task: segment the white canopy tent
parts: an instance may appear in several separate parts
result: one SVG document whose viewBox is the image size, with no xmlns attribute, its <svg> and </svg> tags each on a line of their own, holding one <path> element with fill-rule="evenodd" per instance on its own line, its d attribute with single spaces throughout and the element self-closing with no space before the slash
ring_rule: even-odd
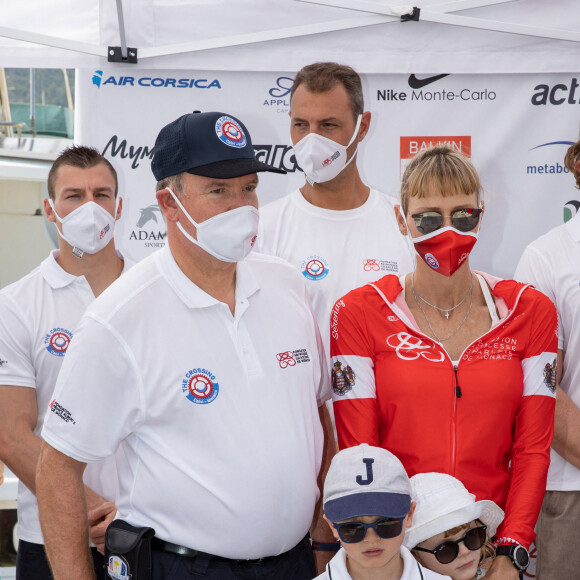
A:
<svg viewBox="0 0 580 580">
<path fill-rule="evenodd" d="M 296 70 L 313 60 L 336 60 L 347 63 L 363 73 L 493 73 L 572 72 L 577 69 L 580 50 L 580 5 L 574 0 L 416 0 L 420 9 L 419 20 L 402 22 L 398 14 L 413 8 L 379 0 L 194 0 L 83 0 L 28 0 L 24 2 L 3 3 L 0 21 L 0 67 L 54 67 L 101 68 L 106 65 L 109 47 L 123 47 L 122 54 L 127 57 L 126 46 L 137 48 L 137 64 L 116 64 L 120 67 L 142 67 L 148 69 L 173 69 L 241 71 Z"/>
</svg>

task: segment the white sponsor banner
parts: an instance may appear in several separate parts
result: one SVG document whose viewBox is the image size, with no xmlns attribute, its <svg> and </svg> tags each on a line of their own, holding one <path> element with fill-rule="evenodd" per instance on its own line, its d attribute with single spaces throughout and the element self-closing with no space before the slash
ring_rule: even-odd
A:
<svg viewBox="0 0 580 580">
<path fill-rule="evenodd" d="M 372 112 L 371 130 L 359 149 L 358 164 L 365 182 L 388 194 L 398 195 L 401 174 L 410 156 L 434 143 L 445 142 L 471 157 L 483 180 L 485 211 L 480 238 L 474 249 L 471 266 L 501 277 L 511 277 L 525 245 L 576 212 L 580 204 L 580 193 L 575 189 L 573 177 L 564 169 L 563 158 L 568 146 L 577 139 L 580 108 L 580 74 L 469 75 L 364 75 L 365 109 Z M 102 69 L 77 71 L 77 142 L 97 146 L 118 169 L 124 202 L 123 217 L 115 233 L 120 249 L 133 259 L 140 259 L 165 243 L 165 226 L 155 201 L 155 182 L 149 166 L 156 135 L 163 125 L 192 110 L 227 112 L 241 119 L 249 130 L 259 159 L 287 170 L 288 175 L 260 174 L 259 198 L 262 205 L 284 195 L 303 183 L 303 177 L 296 165 L 289 139 L 289 92 L 293 74 L 281 72 L 218 72 Z"/>
</svg>

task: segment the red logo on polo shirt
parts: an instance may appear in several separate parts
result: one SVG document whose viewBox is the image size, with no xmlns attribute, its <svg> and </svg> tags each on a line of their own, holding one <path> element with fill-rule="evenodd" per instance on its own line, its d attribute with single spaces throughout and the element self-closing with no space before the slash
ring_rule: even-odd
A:
<svg viewBox="0 0 580 580">
<path fill-rule="evenodd" d="M 288 367 L 292 367 L 298 364 L 303 363 L 310 362 L 310 358 L 306 349 L 296 349 L 298 350 L 282 352 L 276 355 L 277 360 L 279 364 L 280 368 L 284 369 Z"/>
<path fill-rule="evenodd" d="M 281 353 L 277 354 L 276 357 L 279 363 L 280 368 L 286 368 L 289 366 L 296 366 L 296 361 L 293 355 L 293 351 L 288 351 Z"/>
<path fill-rule="evenodd" d="M 380 269 L 380 265 L 378 260 L 376 259 L 365 259 L 364 262 L 364 270 L 367 271 L 379 271 Z"/>
</svg>

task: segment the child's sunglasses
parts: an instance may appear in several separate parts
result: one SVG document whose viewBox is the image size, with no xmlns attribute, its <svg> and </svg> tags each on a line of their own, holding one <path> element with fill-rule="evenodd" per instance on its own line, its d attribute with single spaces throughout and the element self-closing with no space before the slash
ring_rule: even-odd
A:
<svg viewBox="0 0 580 580">
<path fill-rule="evenodd" d="M 373 523 L 367 524 L 360 522 L 332 523 L 337 530 L 340 538 L 344 543 L 356 543 L 360 542 L 365 538 L 368 528 L 372 528 L 379 537 L 383 539 L 393 538 L 399 536 L 402 531 L 402 527 L 405 517 L 401 518 L 386 518 L 380 519 Z"/>
<path fill-rule="evenodd" d="M 452 225 L 454 228 L 462 232 L 468 232 L 474 229 L 478 223 L 483 210 L 480 208 L 461 208 L 453 211 L 450 216 Z M 415 225 L 419 232 L 425 235 L 433 232 L 440 228 L 443 224 L 443 215 L 435 211 L 428 211 L 412 215 Z"/>
<path fill-rule="evenodd" d="M 442 564 L 448 564 L 455 560 L 459 552 L 459 543 L 463 542 L 468 549 L 472 551 L 480 549 L 484 544 L 486 540 L 486 532 L 487 526 L 485 525 L 469 529 L 462 538 L 455 540 L 449 540 L 442 543 L 432 550 L 416 547 L 413 549 L 420 551 L 434 554 L 438 562 Z"/>
</svg>

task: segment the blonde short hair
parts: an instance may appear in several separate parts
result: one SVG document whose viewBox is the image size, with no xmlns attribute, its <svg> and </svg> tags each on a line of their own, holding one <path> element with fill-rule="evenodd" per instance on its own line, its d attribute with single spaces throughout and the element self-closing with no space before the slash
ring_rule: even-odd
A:
<svg viewBox="0 0 580 580">
<path fill-rule="evenodd" d="M 481 191 L 481 185 L 478 174 L 471 162 L 462 154 L 455 151 L 446 145 L 438 145 L 420 152 L 411 161 L 405 170 L 401 185 L 401 204 L 403 212 L 406 216 L 410 197 L 422 197 L 428 192 L 435 190 L 446 196 L 462 193 L 469 195 L 476 192 L 478 202 Z"/>
</svg>

